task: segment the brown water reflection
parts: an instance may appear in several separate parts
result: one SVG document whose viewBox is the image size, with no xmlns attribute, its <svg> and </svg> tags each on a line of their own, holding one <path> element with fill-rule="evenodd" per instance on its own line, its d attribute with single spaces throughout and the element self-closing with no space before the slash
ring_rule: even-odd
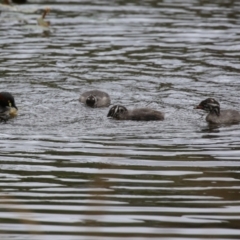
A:
<svg viewBox="0 0 240 240">
<path fill-rule="evenodd" d="M 192 109 L 196 104 L 207 97 L 213 96 L 220 101 L 223 108 L 239 109 L 239 17 L 240 3 L 233 1 L 218 2 L 206 1 L 126 1 L 32 1 L 11 11 L 0 8 L 0 42 L 1 46 L 0 61 L 0 88 L 14 93 L 20 115 L 2 126 L 0 137 L 0 186 L 1 196 L 0 233 L 1 239 L 115 239 L 129 238 L 133 240 L 150 238 L 171 240 L 194 239 L 214 239 L 218 240 L 239 239 L 240 234 L 239 211 L 239 172 L 240 136 L 239 125 L 210 127 L 205 121 L 205 113 Z M 166 120 L 162 122 L 148 122 L 114 121 L 106 117 L 108 109 L 89 109 L 77 102 L 81 92 L 100 88 L 112 96 L 112 104 L 121 104 L 130 108 L 147 106 L 166 112 Z M 42 14 L 35 9 L 44 9 L 50 7 L 51 11 L 47 18 L 52 24 L 47 31 L 36 25 L 36 19 Z"/>
</svg>

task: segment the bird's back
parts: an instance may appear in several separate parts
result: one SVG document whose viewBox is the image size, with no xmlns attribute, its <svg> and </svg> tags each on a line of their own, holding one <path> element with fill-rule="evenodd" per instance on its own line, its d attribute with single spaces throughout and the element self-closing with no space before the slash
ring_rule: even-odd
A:
<svg viewBox="0 0 240 240">
<path fill-rule="evenodd" d="M 164 113 L 162 113 L 162 112 L 147 108 L 140 108 L 136 109 L 130 110 L 126 113 L 126 118 L 130 120 L 143 121 L 153 121 L 164 120 Z"/>
<path fill-rule="evenodd" d="M 231 110 L 222 110 L 221 109 L 220 114 L 218 117 L 216 114 L 210 113 L 207 115 L 206 120 L 207 122 L 219 124 L 224 124 L 239 123 L 240 121 L 240 112 L 236 111 L 237 110 L 233 110 L 229 109 Z"/>
</svg>

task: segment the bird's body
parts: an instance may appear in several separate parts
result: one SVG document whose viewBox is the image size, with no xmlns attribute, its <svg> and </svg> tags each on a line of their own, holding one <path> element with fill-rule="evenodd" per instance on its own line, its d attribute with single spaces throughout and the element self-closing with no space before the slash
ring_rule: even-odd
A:
<svg viewBox="0 0 240 240">
<path fill-rule="evenodd" d="M 152 109 L 146 108 L 139 108 L 131 110 L 127 110 L 127 108 L 123 106 L 119 105 L 112 106 L 108 113 L 107 117 L 111 117 L 118 120 L 124 120 L 143 121 L 155 121 L 164 120 L 164 113 Z"/>
<path fill-rule="evenodd" d="M 85 104 L 90 107 L 94 108 L 103 107 L 108 107 L 110 104 L 111 103 L 110 96 L 105 92 L 97 90 L 91 90 L 93 91 L 89 91 L 85 92 L 80 96 L 79 101 Z"/>
</svg>

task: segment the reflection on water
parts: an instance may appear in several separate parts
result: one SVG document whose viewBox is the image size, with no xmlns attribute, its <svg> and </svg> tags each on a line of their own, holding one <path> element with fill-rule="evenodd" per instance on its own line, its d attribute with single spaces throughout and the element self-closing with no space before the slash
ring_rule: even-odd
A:
<svg viewBox="0 0 240 240">
<path fill-rule="evenodd" d="M 29 1 L 29 4 L 18 6 L 16 11 L 1 8 L 0 41 L 2 47 L 0 55 L 0 89 L 14 94 L 19 111 L 19 116 L 5 124 L 1 124 L 0 145 L 1 160 L 0 165 L 0 184 L 1 200 L 0 231 L 1 239 L 124 239 L 195 239 L 240 239 L 239 204 L 240 137 L 239 125 L 223 126 L 210 126 L 205 121 L 206 114 L 192 108 L 207 97 L 213 96 L 220 101 L 223 108 L 239 109 L 239 15 L 240 3 L 233 1 L 214 3 L 210 1 L 147 1 L 143 2 L 127 1 L 104 2 L 100 1 Z M 81 92 L 93 89 L 104 90 L 110 94 L 113 104 L 121 104 L 130 108 L 147 106 L 166 113 L 166 120 L 162 122 L 115 121 L 107 118 L 108 108 L 90 109 L 77 102 Z M 50 7 L 51 11 L 47 18 L 52 23 L 48 32 L 35 24 L 42 11 L 34 11 Z"/>
</svg>

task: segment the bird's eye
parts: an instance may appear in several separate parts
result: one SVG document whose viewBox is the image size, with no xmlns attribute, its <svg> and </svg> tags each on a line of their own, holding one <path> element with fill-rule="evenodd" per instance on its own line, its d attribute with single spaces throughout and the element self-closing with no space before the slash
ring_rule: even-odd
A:
<svg viewBox="0 0 240 240">
<path fill-rule="evenodd" d="M 12 107 L 12 105 L 10 101 L 8 101 L 9 108 L 10 107 Z"/>
</svg>

